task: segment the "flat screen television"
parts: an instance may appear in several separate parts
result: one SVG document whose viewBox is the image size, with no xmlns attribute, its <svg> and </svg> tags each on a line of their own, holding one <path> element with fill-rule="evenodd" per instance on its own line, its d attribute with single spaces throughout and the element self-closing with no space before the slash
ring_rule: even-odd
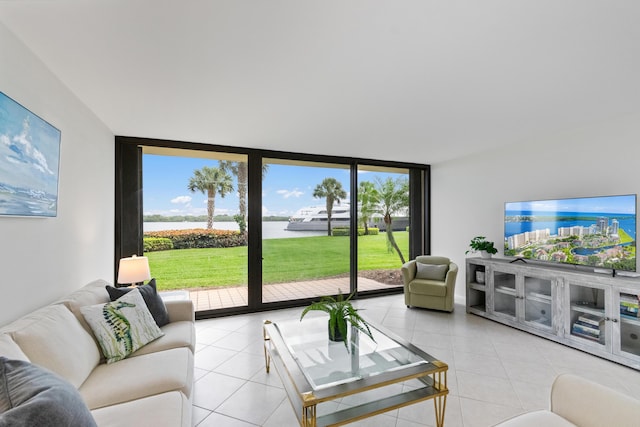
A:
<svg viewBox="0 0 640 427">
<path fill-rule="evenodd" d="M 515 257 L 527 260 L 565 264 L 590 266 L 596 269 L 600 268 L 625 271 L 636 271 L 636 201 L 637 195 L 624 195 L 512 202 L 505 203 L 504 218 L 504 253 L 506 257 Z"/>
</svg>

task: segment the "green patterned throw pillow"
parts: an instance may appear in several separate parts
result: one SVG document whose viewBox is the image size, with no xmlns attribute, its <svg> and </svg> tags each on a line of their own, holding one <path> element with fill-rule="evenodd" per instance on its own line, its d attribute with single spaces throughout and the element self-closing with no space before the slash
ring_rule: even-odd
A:
<svg viewBox="0 0 640 427">
<path fill-rule="evenodd" d="M 90 326 L 97 340 L 108 363 L 112 363 L 123 359 L 140 348 L 163 335 L 149 311 L 139 290 L 134 289 L 115 301 L 108 303 L 82 307 L 81 312 Z"/>
</svg>

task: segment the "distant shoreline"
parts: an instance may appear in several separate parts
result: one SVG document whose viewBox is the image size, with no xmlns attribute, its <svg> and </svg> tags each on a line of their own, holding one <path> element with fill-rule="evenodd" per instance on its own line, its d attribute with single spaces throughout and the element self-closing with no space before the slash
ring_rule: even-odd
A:
<svg viewBox="0 0 640 427">
<path fill-rule="evenodd" d="M 207 222 L 207 215 L 199 216 L 174 216 L 168 217 L 157 215 L 145 215 L 143 218 L 143 222 L 148 223 L 160 222 L 167 223 L 196 222 Z M 288 221 L 290 217 L 274 216 L 261 217 L 263 222 L 275 222 Z M 222 215 L 218 216 L 215 216 L 213 221 L 214 223 L 221 222 L 236 222 L 232 216 L 226 215 Z"/>
<path fill-rule="evenodd" d="M 317 236 L 325 236 L 327 231 L 291 231 L 286 229 L 288 221 L 263 221 L 262 228 L 262 239 L 287 238 L 293 238 Z M 143 232 L 148 232 L 170 230 L 178 230 L 202 228 L 206 228 L 207 224 L 206 220 L 194 222 L 190 221 L 170 222 L 166 221 L 162 222 L 143 222 Z M 234 221 L 213 221 L 213 229 L 226 230 L 239 230 L 238 224 Z M 251 224 L 249 224 L 249 233 L 251 229 Z"/>
</svg>

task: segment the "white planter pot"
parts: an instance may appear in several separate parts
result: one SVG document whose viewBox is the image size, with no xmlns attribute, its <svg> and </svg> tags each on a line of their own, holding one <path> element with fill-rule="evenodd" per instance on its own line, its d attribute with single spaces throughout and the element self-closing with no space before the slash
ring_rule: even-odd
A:
<svg viewBox="0 0 640 427">
<path fill-rule="evenodd" d="M 487 259 L 492 257 L 492 254 L 484 250 L 483 249 L 480 253 L 482 258 L 487 258 Z"/>
</svg>

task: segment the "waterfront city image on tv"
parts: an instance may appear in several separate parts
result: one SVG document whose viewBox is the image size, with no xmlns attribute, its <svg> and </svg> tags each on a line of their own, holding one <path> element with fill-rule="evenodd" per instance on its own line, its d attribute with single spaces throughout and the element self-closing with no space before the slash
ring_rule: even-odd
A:
<svg viewBox="0 0 640 427">
<path fill-rule="evenodd" d="M 546 200 L 505 203 L 504 255 L 540 261 L 589 266 L 617 270 L 636 271 L 636 195 L 609 196 Z"/>
</svg>

